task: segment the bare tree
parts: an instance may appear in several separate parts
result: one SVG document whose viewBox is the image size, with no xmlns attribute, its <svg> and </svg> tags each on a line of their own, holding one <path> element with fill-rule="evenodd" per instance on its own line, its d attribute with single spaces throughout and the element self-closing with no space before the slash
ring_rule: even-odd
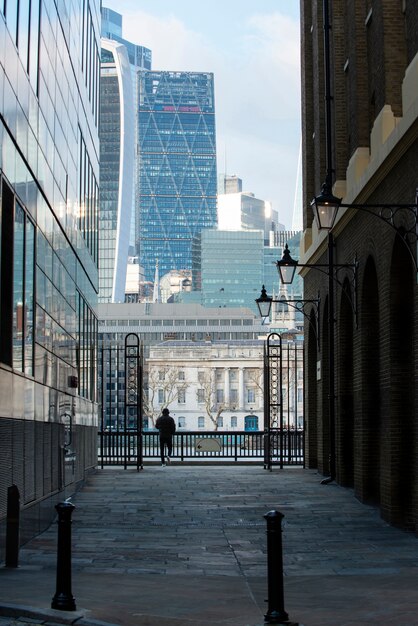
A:
<svg viewBox="0 0 418 626">
<path fill-rule="evenodd" d="M 158 416 L 164 408 L 168 408 L 170 404 L 177 400 L 180 394 L 185 393 L 190 384 L 186 381 L 180 379 L 180 368 L 172 366 L 151 366 L 148 371 L 146 377 L 147 383 L 144 392 L 143 401 L 144 411 L 151 421 L 153 428 Z M 158 396 L 159 390 L 163 390 L 163 401 L 158 403 Z"/>
<path fill-rule="evenodd" d="M 216 396 L 215 373 L 210 369 L 208 369 L 203 372 L 200 372 L 199 380 L 200 390 L 203 390 L 203 399 L 205 408 L 205 412 L 213 426 L 214 431 L 218 431 L 218 419 L 227 407 L 225 401 L 217 402 Z M 199 399 L 199 388 L 196 393 Z"/>
</svg>

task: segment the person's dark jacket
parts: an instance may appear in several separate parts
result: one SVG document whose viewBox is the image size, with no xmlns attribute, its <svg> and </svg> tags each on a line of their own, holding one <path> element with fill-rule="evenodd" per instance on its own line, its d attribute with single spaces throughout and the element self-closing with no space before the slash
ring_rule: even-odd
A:
<svg viewBox="0 0 418 626">
<path fill-rule="evenodd" d="M 174 434 L 176 430 L 175 422 L 173 418 L 169 415 L 161 415 L 156 422 L 156 427 L 160 432 L 160 437 L 168 437 Z"/>
</svg>

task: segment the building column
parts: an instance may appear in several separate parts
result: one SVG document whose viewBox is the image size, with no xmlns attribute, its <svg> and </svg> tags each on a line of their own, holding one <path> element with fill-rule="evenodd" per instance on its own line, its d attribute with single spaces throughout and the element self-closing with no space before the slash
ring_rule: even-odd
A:
<svg viewBox="0 0 418 626">
<path fill-rule="evenodd" d="M 226 405 L 229 405 L 230 389 L 230 385 L 229 368 L 225 368 L 224 371 L 224 401 Z"/>
<path fill-rule="evenodd" d="M 240 366 L 239 371 L 239 376 L 238 397 L 238 405 L 240 409 L 244 408 L 245 401 L 245 397 L 244 392 L 245 392 L 244 385 L 244 368 Z"/>
</svg>

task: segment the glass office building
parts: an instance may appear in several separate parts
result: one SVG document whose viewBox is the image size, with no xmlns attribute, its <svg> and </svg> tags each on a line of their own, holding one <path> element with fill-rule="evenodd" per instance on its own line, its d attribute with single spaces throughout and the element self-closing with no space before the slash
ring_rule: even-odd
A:
<svg viewBox="0 0 418 626">
<path fill-rule="evenodd" d="M 100 222 L 99 293 L 99 302 L 123 302 L 125 297 L 125 289 L 129 247 L 130 227 L 133 204 L 134 183 L 134 158 L 135 144 L 134 129 L 135 125 L 132 77 L 126 47 L 115 41 L 102 39 L 101 44 L 100 122 Z"/>
<path fill-rule="evenodd" d="M 153 281 L 156 263 L 158 258 L 160 277 L 171 270 L 191 269 L 191 239 L 204 229 L 216 226 L 217 216 L 216 206 L 217 186 L 214 87 L 213 73 L 153 71 L 139 71 L 139 99 L 138 122 L 139 146 L 137 243 L 140 253 L 140 263 L 145 268 L 145 279 Z"/>
<path fill-rule="evenodd" d="M 208 307 L 246 307 L 258 314 L 255 299 L 259 296 L 263 278 L 264 265 L 263 244 L 264 233 L 260 230 L 246 231 L 223 231 L 211 229 L 202 231 L 199 238 L 201 247 L 200 254 L 193 257 L 197 265 L 193 269 L 193 275 L 200 275 L 202 299 L 202 305 Z M 196 241 L 193 247 L 196 251 Z"/>
<path fill-rule="evenodd" d="M 100 248 L 99 275 L 100 281 L 99 302 L 123 302 L 125 298 L 126 275 L 128 260 L 129 246 L 135 244 L 135 201 L 137 168 L 135 156 L 135 147 L 138 143 L 136 117 L 138 106 L 137 70 L 141 68 L 151 69 L 151 51 L 147 48 L 131 43 L 122 37 L 122 15 L 103 6 L 101 28 L 102 34 L 101 47 L 100 126 Z"/>
<path fill-rule="evenodd" d="M 98 265 L 99 107 L 100 35 L 100 2 L 96 0 L 66 3 L 44 0 L 40 2 L 0 2 L 0 91 L 2 95 L 0 107 L 0 242 L 0 526 L 6 516 L 7 488 L 15 483 L 20 493 L 21 523 L 26 539 L 42 530 L 56 514 L 54 504 L 74 491 L 76 485 L 96 463 L 97 439 L 96 369 Z"/>
</svg>

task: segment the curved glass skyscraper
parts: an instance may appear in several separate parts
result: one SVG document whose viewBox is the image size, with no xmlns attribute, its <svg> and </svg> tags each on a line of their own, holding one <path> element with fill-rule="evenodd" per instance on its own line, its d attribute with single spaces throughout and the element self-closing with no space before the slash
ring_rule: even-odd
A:
<svg viewBox="0 0 418 626">
<path fill-rule="evenodd" d="M 102 39 L 101 44 L 102 49 L 101 53 L 100 120 L 100 212 L 99 302 L 124 302 L 124 297 L 129 244 L 129 235 L 132 207 L 134 163 L 134 104 L 131 72 L 126 47 L 115 41 Z"/>
<path fill-rule="evenodd" d="M 138 125 L 139 147 L 137 244 L 140 254 L 140 263 L 144 266 L 146 280 L 153 280 L 157 258 L 161 276 L 171 270 L 191 269 L 191 239 L 205 228 L 213 228 L 217 221 L 216 199 L 217 193 L 214 83 L 212 73 L 153 71 L 140 70 L 139 75 L 139 96 Z"/>
</svg>

